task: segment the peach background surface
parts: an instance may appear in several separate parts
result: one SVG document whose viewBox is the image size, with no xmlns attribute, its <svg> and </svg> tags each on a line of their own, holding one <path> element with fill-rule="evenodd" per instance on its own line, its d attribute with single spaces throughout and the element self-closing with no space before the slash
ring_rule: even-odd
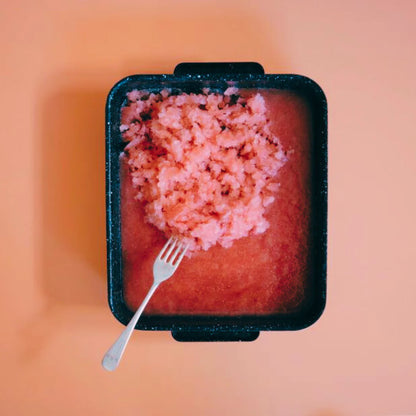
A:
<svg viewBox="0 0 416 416">
<path fill-rule="evenodd" d="M 0 6 L 1 86 L 0 216 L 1 220 L 1 347 L 0 415 L 242 415 L 297 415 L 301 416 L 416 415 L 416 374 L 415 181 L 416 173 L 415 100 L 416 88 L 415 27 L 416 1 L 387 1 L 135 1 L 124 0 L 2 1 Z M 100 368 L 101 356 L 122 329 L 107 307 L 106 286 L 104 150 L 104 104 L 107 92 L 118 79 L 133 73 L 169 73 L 179 61 L 223 61 L 254 60 L 262 63 L 268 73 L 300 73 L 315 79 L 326 92 L 329 104 L 329 207 L 328 302 L 323 317 L 313 326 L 300 332 L 264 333 L 252 344 L 185 344 L 174 342 L 169 333 L 135 333 L 119 370 L 109 374 Z"/>
</svg>

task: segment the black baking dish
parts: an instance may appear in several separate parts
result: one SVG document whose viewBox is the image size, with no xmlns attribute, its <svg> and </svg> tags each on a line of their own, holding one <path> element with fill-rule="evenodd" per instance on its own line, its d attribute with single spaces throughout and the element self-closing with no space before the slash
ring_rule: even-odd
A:
<svg viewBox="0 0 416 416">
<path fill-rule="evenodd" d="M 115 317 L 126 326 L 133 314 L 126 306 L 123 296 L 123 272 L 120 224 L 120 185 L 119 156 L 125 144 L 122 140 L 120 130 L 120 110 L 126 97 L 126 93 L 134 89 L 150 89 L 175 88 L 187 92 L 199 90 L 205 86 L 226 89 L 229 81 L 239 88 L 277 88 L 299 92 L 310 101 L 313 120 L 312 151 L 312 221 L 309 265 L 310 269 L 308 293 L 301 309 L 294 313 L 263 316 L 220 317 L 216 316 L 142 316 L 135 329 L 148 330 L 170 330 L 175 339 L 181 341 L 248 341 L 256 339 L 260 331 L 295 330 L 304 328 L 314 323 L 323 312 L 326 300 L 327 228 L 327 103 L 324 93 L 316 83 L 307 77 L 289 74 L 277 75 L 265 75 L 262 66 L 257 63 L 182 63 L 176 67 L 173 75 L 135 75 L 124 78 L 113 87 L 108 96 L 106 106 L 106 201 L 107 223 L 108 298 L 110 307 Z"/>
</svg>

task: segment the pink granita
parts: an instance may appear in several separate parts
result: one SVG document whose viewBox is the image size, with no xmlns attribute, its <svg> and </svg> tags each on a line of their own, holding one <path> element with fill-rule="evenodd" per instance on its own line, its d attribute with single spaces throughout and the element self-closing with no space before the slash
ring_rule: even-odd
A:
<svg viewBox="0 0 416 416">
<path fill-rule="evenodd" d="M 170 90 L 164 90 L 159 93 L 135 90 L 127 94 L 128 102 L 122 109 L 120 131 L 127 144 L 121 157 L 127 158 L 133 185 L 137 190 L 137 199 L 143 203 L 147 221 L 169 236 L 176 236 L 189 246 L 189 252 L 194 253 L 200 249 L 207 250 L 217 243 L 226 248 L 230 247 L 234 240 L 254 234 L 261 234 L 270 226 L 264 215 L 267 206 L 273 202 L 278 185 L 276 174 L 287 159 L 278 139 L 271 132 L 264 99 L 259 92 L 240 95 L 238 89 L 233 87 L 221 94 L 204 89 L 202 93 L 173 95 Z"/>
</svg>

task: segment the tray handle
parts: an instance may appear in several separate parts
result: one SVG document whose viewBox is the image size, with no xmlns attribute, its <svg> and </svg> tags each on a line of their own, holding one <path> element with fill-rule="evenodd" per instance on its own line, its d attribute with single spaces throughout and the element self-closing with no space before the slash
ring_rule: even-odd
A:
<svg viewBox="0 0 416 416">
<path fill-rule="evenodd" d="M 177 65 L 174 70 L 174 75 L 192 75 L 215 74 L 243 74 L 264 75 L 264 69 L 261 64 L 254 62 L 184 62 Z"/>
<path fill-rule="evenodd" d="M 224 341 L 253 341 L 257 339 L 259 335 L 259 331 L 222 331 L 218 330 L 212 331 L 198 331 L 176 330 L 171 330 L 173 338 L 177 341 L 187 342 L 191 342 Z"/>
</svg>

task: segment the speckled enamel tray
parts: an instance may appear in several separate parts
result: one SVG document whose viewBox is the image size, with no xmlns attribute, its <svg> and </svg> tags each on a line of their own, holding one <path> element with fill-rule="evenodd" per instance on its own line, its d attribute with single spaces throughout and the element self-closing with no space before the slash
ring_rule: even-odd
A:
<svg viewBox="0 0 416 416">
<path fill-rule="evenodd" d="M 107 98 L 106 111 L 106 201 L 107 223 L 108 298 L 110 307 L 115 317 L 126 326 L 133 314 L 126 306 L 123 295 L 123 272 L 120 225 L 120 176 L 119 156 L 124 146 L 119 129 L 120 123 L 120 111 L 127 93 L 133 89 L 178 88 L 185 92 L 191 92 L 207 86 L 225 89 L 228 81 L 234 81 L 239 88 L 274 88 L 300 92 L 308 101 L 312 110 L 313 124 L 311 170 L 312 178 L 311 201 L 312 205 L 310 238 L 309 269 L 307 292 L 301 307 L 294 313 L 261 316 L 142 316 L 135 328 L 143 330 L 170 330 L 174 338 L 180 341 L 251 341 L 256 339 L 261 331 L 298 330 L 313 324 L 320 316 L 324 310 L 326 299 L 327 229 L 327 103 L 324 93 L 316 83 L 307 77 L 287 74 L 277 75 L 265 74 L 261 65 L 253 62 L 246 63 L 182 63 L 176 67 L 173 75 L 133 75 L 119 81 L 111 90 Z"/>
</svg>

